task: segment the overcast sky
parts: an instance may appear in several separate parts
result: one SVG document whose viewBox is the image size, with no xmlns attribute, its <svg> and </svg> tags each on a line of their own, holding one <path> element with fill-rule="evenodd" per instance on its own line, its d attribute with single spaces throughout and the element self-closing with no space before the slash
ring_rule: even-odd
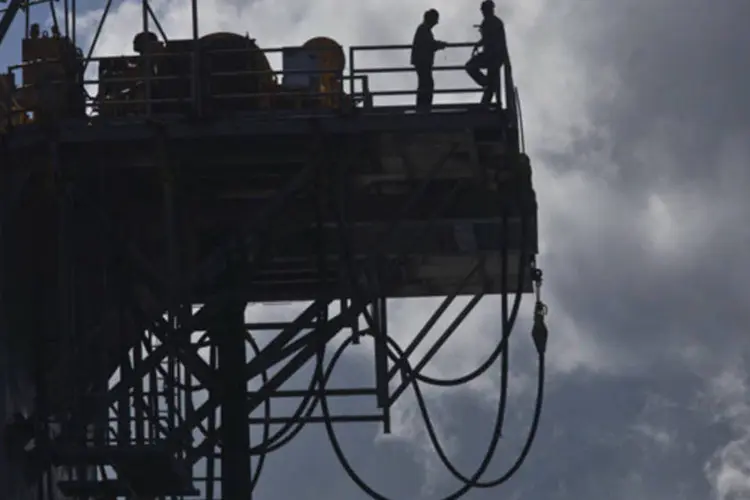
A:
<svg viewBox="0 0 750 500">
<path fill-rule="evenodd" d="M 750 6 L 745 0 L 523 0 L 498 0 L 498 13 L 506 22 L 515 74 L 522 98 L 527 140 L 540 207 L 541 266 L 545 271 L 550 331 L 548 393 L 541 430 L 528 462 L 519 475 L 498 490 L 471 493 L 468 498 L 611 500 L 737 500 L 750 498 L 750 406 L 746 365 L 750 348 L 745 328 L 749 323 L 746 285 L 750 269 L 745 263 L 750 236 L 747 223 L 750 156 L 750 32 L 746 28 Z M 314 35 L 331 36 L 344 45 L 409 43 L 424 10 L 435 6 L 442 14 L 436 37 L 455 42 L 473 40 L 479 1 L 404 0 L 201 0 L 201 31 L 248 32 L 262 46 L 298 45 Z M 457 486 L 432 453 L 409 396 L 396 409 L 394 435 L 386 439 L 370 424 L 342 429 L 343 447 L 364 479 L 393 500 L 440 498 Z M 286 449 L 270 457 L 259 486 L 258 500 L 366 499 L 338 465 L 321 428 L 310 428 Z M 428 391 L 432 411 L 452 457 L 469 475 L 483 455 L 492 423 L 497 387 L 495 375 L 459 392 Z M 516 453 L 533 404 L 535 366 L 529 350 L 528 307 L 514 339 L 513 392 L 507 433 L 488 478 L 499 475 Z M 428 373 L 455 376 L 480 363 L 497 338 L 497 301 L 490 300 L 455 337 Z M 116 2 L 96 52 L 101 55 L 127 52 L 141 20 L 137 2 Z M 190 34 L 189 0 L 155 1 L 161 22 L 172 39 Z M 392 334 L 403 344 L 416 332 L 431 303 L 400 303 L 392 315 Z M 348 380 L 366 379 L 371 371 L 366 348 L 361 348 L 339 369 Z M 83 39 L 89 38 L 101 2 L 78 0 L 93 11 L 81 18 Z M 376 80 L 379 89 L 414 86 L 412 75 Z M 406 53 L 384 53 L 373 56 L 373 64 L 406 65 Z M 469 86 L 468 79 L 459 74 L 437 77 L 437 86 Z M 466 49 L 438 55 L 439 64 L 466 59 Z M 13 61 L 12 42 L 0 48 L 0 58 Z M 250 312 L 256 317 L 268 312 L 258 307 Z"/>
</svg>

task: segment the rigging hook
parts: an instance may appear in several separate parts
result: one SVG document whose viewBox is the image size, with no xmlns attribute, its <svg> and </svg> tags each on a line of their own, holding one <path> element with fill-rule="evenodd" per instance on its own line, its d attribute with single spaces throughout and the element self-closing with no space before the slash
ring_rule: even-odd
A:
<svg viewBox="0 0 750 500">
<path fill-rule="evenodd" d="M 545 354 L 548 338 L 548 330 L 545 321 L 545 317 L 548 311 L 547 305 L 541 299 L 542 271 L 534 266 L 531 271 L 535 289 L 536 299 L 533 324 L 531 335 L 537 351 L 541 355 Z"/>
</svg>

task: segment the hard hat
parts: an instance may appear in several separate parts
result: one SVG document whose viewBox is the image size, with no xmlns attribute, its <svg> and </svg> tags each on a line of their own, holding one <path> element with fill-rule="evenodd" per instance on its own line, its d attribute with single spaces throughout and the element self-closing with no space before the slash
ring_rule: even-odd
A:
<svg viewBox="0 0 750 500">
<path fill-rule="evenodd" d="M 480 8 L 483 9 L 493 9 L 494 11 L 495 5 L 495 4 L 493 0 L 484 0 L 481 5 Z"/>
<path fill-rule="evenodd" d="M 134 37 L 133 44 L 134 51 L 140 53 L 144 52 L 151 43 L 158 42 L 158 37 L 154 33 L 147 31 L 139 33 Z"/>
</svg>

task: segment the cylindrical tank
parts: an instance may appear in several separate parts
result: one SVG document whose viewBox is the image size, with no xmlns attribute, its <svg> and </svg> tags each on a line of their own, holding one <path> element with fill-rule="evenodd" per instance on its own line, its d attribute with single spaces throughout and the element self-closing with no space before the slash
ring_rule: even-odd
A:
<svg viewBox="0 0 750 500">
<path fill-rule="evenodd" d="M 346 61 L 345 54 L 342 46 L 332 39 L 325 37 L 316 37 L 307 41 L 303 46 L 304 49 L 319 52 L 318 57 L 321 62 L 321 69 L 326 70 L 330 70 L 334 72 L 343 72 Z"/>
<path fill-rule="evenodd" d="M 341 45 L 331 38 L 323 37 L 314 37 L 306 42 L 302 48 L 316 52 L 317 57 L 320 62 L 319 67 L 320 71 L 332 71 L 328 73 L 319 74 L 320 82 L 319 92 L 329 94 L 323 95 L 321 99 L 325 106 L 330 107 L 338 107 L 340 104 L 342 85 L 341 77 L 346 63 L 346 59 L 344 51 Z"/>
<path fill-rule="evenodd" d="M 200 40 L 203 81 L 204 102 L 210 109 L 223 111 L 239 109 L 252 109 L 260 107 L 268 107 L 270 100 L 268 95 L 257 95 L 272 93 L 276 87 L 276 80 L 268 60 L 253 39 L 236 34 L 223 32 L 206 35 Z"/>
</svg>

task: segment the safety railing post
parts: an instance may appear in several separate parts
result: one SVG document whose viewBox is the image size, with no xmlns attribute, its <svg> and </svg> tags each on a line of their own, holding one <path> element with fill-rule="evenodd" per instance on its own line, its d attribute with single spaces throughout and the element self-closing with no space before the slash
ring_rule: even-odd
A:
<svg viewBox="0 0 750 500">
<path fill-rule="evenodd" d="M 193 42 L 191 62 L 191 88 L 193 112 L 195 116 L 199 117 L 202 116 L 201 82 L 200 81 L 200 53 L 197 39 Z"/>
<path fill-rule="evenodd" d="M 363 76 L 362 79 L 363 107 L 366 109 L 372 109 L 374 105 L 372 95 L 370 91 L 369 80 L 368 76 Z"/>
<path fill-rule="evenodd" d="M 520 151 L 520 140 L 518 126 L 518 119 L 515 92 L 515 88 L 510 61 L 503 65 L 504 73 L 504 97 L 507 116 L 507 121 L 511 143 L 517 152 Z"/>
<path fill-rule="evenodd" d="M 355 72 L 355 57 L 356 47 L 349 47 L 349 85 L 350 89 L 349 92 L 352 97 L 354 96 L 355 92 L 354 78 Z"/>
</svg>

